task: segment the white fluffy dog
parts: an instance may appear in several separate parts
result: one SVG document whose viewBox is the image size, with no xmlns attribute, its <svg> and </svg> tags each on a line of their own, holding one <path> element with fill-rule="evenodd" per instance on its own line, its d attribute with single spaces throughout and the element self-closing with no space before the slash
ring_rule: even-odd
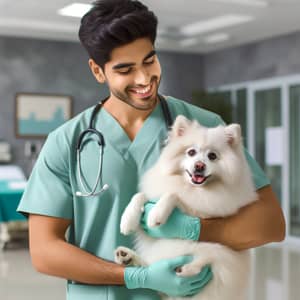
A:
<svg viewBox="0 0 300 300">
<path fill-rule="evenodd" d="M 243 152 L 240 126 L 235 124 L 213 128 L 202 127 L 195 121 L 191 122 L 183 116 L 177 116 L 169 136 L 169 140 L 156 164 L 143 176 L 141 183 L 141 192 L 134 196 L 124 212 L 121 221 L 121 232 L 126 235 L 137 231 L 137 243 L 134 251 L 124 247 L 119 247 L 115 252 L 115 261 L 120 264 L 141 265 L 148 265 L 162 259 L 172 258 L 183 255 L 194 255 L 193 261 L 181 267 L 177 272 L 178 276 L 191 276 L 200 272 L 202 267 L 206 265 L 212 265 L 213 279 L 199 294 L 195 295 L 190 299 L 205 300 L 239 300 L 244 299 L 249 273 L 249 251 L 238 252 L 220 244 L 176 239 L 154 239 L 149 237 L 140 229 L 139 224 L 145 201 L 149 199 L 158 199 L 154 207 L 150 212 L 147 221 L 149 226 L 157 226 L 166 222 L 175 207 L 192 216 L 203 218 L 225 217 L 234 214 L 242 207 L 256 200 L 257 196 L 252 180 L 250 171 Z M 181 297 L 170 297 L 162 296 L 168 299 L 186 299 Z"/>
</svg>

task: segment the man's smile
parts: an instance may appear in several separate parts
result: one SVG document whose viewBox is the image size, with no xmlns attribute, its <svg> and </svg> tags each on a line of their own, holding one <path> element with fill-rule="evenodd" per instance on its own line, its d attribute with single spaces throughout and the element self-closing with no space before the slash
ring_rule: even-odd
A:
<svg viewBox="0 0 300 300">
<path fill-rule="evenodd" d="M 133 93 L 140 98 L 146 98 L 150 97 L 153 93 L 153 85 L 154 87 L 153 81 L 152 83 L 145 87 L 134 88 L 130 88 L 129 90 L 132 94 Z"/>
</svg>

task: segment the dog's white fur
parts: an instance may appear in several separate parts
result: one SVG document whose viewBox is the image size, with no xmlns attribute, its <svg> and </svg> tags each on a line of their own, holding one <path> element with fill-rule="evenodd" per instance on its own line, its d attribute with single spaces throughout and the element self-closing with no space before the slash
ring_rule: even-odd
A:
<svg viewBox="0 0 300 300">
<path fill-rule="evenodd" d="M 256 200 L 257 196 L 248 165 L 245 158 L 243 150 L 240 126 L 235 124 L 213 128 L 202 127 L 195 121 L 191 122 L 183 116 L 177 116 L 169 136 L 169 140 L 156 164 L 143 176 L 141 184 L 141 192 L 135 195 L 125 210 L 121 220 L 121 232 L 126 235 L 137 231 L 136 252 L 124 247 L 119 247 L 115 252 L 116 263 L 136 265 L 148 265 L 159 260 L 185 255 L 193 255 L 194 259 L 191 263 L 184 265 L 177 276 L 191 276 L 199 273 L 202 267 L 209 264 L 212 266 L 213 278 L 209 284 L 198 294 L 189 299 L 201 300 L 240 300 L 244 298 L 249 272 L 249 255 L 248 251 L 237 252 L 225 246 L 219 244 L 175 239 L 153 239 L 146 235 L 138 226 L 145 202 L 149 199 L 159 199 L 150 213 L 147 221 L 149 226 L 157 226 L 166 222 L 175 207 L 190 215 L 202 218 L 223 217 L 235 214 L 242 207 Z M 202 174 L 207 179 L 203 184 L 201 175 L 197 180 L 195 165 L 199 163 L 206 166 Z M 167 299 L 184 299 L 186 298 L 161 296 Z"/>
</svg>

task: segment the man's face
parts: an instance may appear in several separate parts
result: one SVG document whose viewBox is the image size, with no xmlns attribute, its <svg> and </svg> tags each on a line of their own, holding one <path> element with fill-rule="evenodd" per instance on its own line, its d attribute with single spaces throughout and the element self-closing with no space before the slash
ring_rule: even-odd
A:
<svg viewBox="0 0 300 300">
<path fill-rule="evenodd" d="M 139 110 L 151 110 L 155 107 L 161 75 L 161 68 L 153 46 L 151 42 L 148 38 L 141 38 L 124 46 L 114 49 L 111 54 L 111 60 L 104 65 L 104 72 L 105 80 L 109 87 L 111 93 L 111 97 L 122 101 Z"/>
</svg>

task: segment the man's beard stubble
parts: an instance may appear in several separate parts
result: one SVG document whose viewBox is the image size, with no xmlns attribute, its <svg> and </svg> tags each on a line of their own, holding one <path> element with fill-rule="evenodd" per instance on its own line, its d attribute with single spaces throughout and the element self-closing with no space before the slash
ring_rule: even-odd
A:
<svg viewBox="0 0 300 300">
<path fill-rule="evenodd" d="M 154 108 L 156 105 L 158 101 L 158 89 L 161 81 L 161 77 L 158 81 L 158 77 L 157 76 L 153 76 L 150 82 L 152 83 L 150 84 L 157 84 L 156 89 L 153 96 L 152 94 L 150 98 L 154 97 L 154 101 L 151 101 L 150 106 L 144 107 L 139 106 L 135 105 L 130 96 L 129 95 L 128 91 L 130 87 L 127 87 L 124 93 L 115 90 L 111 90 L 111 92 L 116 98 L 134 108 L 138 110 L 146 111 Z M 151 99 L 147 99 L 144 101 L 148 101 Z"/>
</svg>

